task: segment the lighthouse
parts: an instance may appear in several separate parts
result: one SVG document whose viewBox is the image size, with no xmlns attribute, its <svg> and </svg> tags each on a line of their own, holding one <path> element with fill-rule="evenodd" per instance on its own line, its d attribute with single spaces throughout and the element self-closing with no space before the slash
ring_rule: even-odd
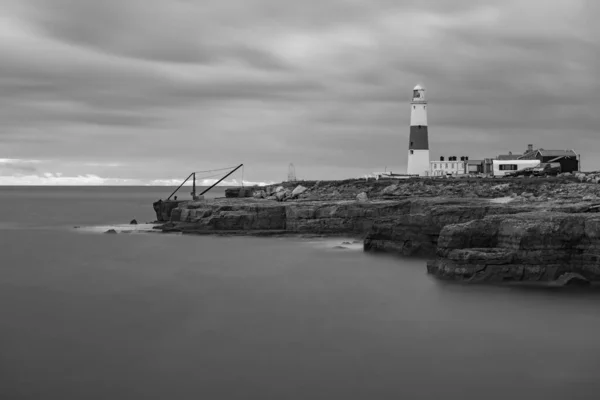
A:
<svg viewBox="0 0 600 400">
<path fill-rule="evenodd" d="M 427 102 L 425 96 L 425 89 L 418 84 L 413 90 L 413 95 L 411 103 L 410 133 L 409 140 L 409 147 L 407 169 L 407 174 L 414 175 L 424 176 L 428 174 L 430 162 L 429 153 L 427 118 Z"/>
</svg>

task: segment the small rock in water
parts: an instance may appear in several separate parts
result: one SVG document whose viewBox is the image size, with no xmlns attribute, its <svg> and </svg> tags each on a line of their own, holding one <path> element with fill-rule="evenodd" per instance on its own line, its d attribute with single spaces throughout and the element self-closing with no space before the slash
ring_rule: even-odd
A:
<svg viewBox="0 0 600 400">
<path fill-rule="evenodd" d="M 105 232 L 103 233 L 110 234 L 115 234 L 118 232 L 114 229 L 110 229 Z"/>
<path fill-rule="evenodd" d="M 135 225 L 139 224 L 138 223 L 136 219 L 134 219 L 130 221 L 130 224 Z"/>
<path fill-rule="evenodd" d="M 555 285 L 560 286 L 586 286 L 590 284 L 590 282 L 588 279 L 577 273 L 564 273 L 555 281 Z"/>
<path fill-rule="evenodd" d="M 335 246 L 332 248 L 337 249 L 347 249 L 347 247 L 341 246 Z"/>
<path fill-rule="evenodd" d="M 80 226 L 74 226 L 74 229 L 76 229 L 80 228 Z"/>
<path fill-rule="evenodd" d="M 346 242 L 342 242 L 342 245 L 349 245 L 353 243 L 350 242 L 344 241 Z"/>
</svg>

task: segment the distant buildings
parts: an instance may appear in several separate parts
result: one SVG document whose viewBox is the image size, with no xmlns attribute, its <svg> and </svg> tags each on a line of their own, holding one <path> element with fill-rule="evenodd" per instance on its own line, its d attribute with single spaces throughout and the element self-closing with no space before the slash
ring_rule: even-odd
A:
<svg viewBox="0 0 600 400">
<path fill-rule="evenodd" d="M 475 175 L 479 174 L 497 176 L 501 176 L 511 172 L 535 166 L 541 163 L 560 163 L 562 172 L 574 172 L 580 170 L 580 156 L 573 150 L 556 150 L 534 149 L 531 143 L 523 154 L 512 154 L 512 152 L 492 158 L 488 158 L 481 160 L 470 160 L 465 155 L 458 160 L 456 156 L 450 156 L 446 161 L 445 157 L 440 157 L 440 161 L 430 161 L 429 176 L 438 176 Z"/>
<path fill-rule="evenodd" d="M 468 157 L 461 157 L 459 162 L 456 156 L 451 156 L 446 160 L 444 156 L 442 156 L 439 161 L 430 161 L 430 168 L 429 175 L 432 176 L 459 175 L 463 175 L 467 173 L 469 164 Z"/>
<path fill-rule="evenodd" d="M 503 162 L 502 164 L 511 166 L 512 170 L 517 170 L 525 168 L 531 164 L 531 161 L 537 161 L 540 163 L 560 163 L 562 172 L 575 172 L 581 170 L 580 161 L 580 156 L 573 149 L 561 150 L 546 150 L 542 148 L 538 149 L 533 149 L 533 145 L 529 143 L 527 150 L 521 155 L 514 155 L 510 153 L 507 155 L 500 155 L 494 160 L 501 161 L 515 161 L 512 163 Z"/>
</svg>

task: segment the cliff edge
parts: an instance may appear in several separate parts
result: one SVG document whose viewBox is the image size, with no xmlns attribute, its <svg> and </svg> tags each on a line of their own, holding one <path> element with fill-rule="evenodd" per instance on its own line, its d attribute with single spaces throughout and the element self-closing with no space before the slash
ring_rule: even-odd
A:
<svg viewBox="0 0 600 400">
<path fill-rule="evenodd" d="M 600 214 L 595 213 L 600 207 L 600 186 L 593 181 L 571 178 L 495 180 L 412 180 L 400 182 L 370 181 L 310 182 L 290 183 L 252 189 L 253 198 L 224 198 L 205 201 L 165 203 L 155 208 L 158 219 L 168 217 L 169 221 L 159 227 L 164 231 L 195 234 L 218 233 L 269 234 L 297 233 L 304 234 L 349 235 L 364 239 L 364 251 L 390 251 L 402 254 L 436 257 L 427 264 L 428 273 L 440 278 L 473 282 L 536 281 L 552 281 L 568 272 L 590 281 L 600 280 L 597 230 Z"/>
</svg>

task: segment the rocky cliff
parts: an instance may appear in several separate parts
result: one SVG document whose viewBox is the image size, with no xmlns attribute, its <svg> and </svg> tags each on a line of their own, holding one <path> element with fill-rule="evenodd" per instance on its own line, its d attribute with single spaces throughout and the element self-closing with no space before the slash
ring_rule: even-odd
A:
<svg viewBox="0 0 600 400">
<path fill-rule="evenodd" d="M 365 251 L 392 251 L 407 255 L 417 255 L 437 257 L 428 263 L 428 272 L 440 278 L 472 281 L 551 280 L 567 272 L 577 273 L 590 280 L 600 280 L 595 268 L 598 262 L 594 232 L 600 214 L 588 213 L 599 209 L 597 202 L 600 186 L 593 182 L 572 177 L 568 179 L 479 180 L 461 181 L 410 180 L 396 183 L 376 181 L 330 182 L 302 182 L 254 189 L 253 198 L 232 198 L 180 203 L 170 211 L 170 222 L 160 227 L 165 231 L 175 231 L 187 233 L 228 233 L 241 232 L 249 234 L 300 233 L 350 235 L 363 238 Z M 156 214 L 165 215 L 164 210 Z"/>
<path fill-rule="evenodd" d="M 538 211 L 512 215 L 492 216 L 460 224 L 447 225 L 442 229 L 438 242 L 437 259 L 429 262 L 427 266 L 428 272 L 440 278 L 478 282 L 535 281 L 552 281 L 567 273 L 575 273 L 590 281 L 600 281 L 600 215 L 596 213 L 580 213 L 542 212 Z"/>
</svg>

